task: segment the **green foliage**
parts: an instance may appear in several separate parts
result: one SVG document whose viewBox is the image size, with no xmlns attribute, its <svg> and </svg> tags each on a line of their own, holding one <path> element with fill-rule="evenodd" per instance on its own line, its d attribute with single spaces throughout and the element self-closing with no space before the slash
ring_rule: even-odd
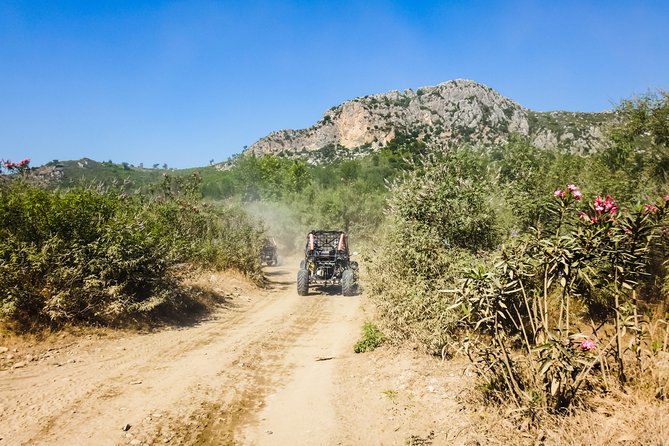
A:
<svg viewBox="0 0 669 446">
<path fill-rule="evenodd" d="M 618 164 L 612 163 L 608 151 L 587 157 L 537 149 L 520 137 L 492 150 L 456 149 L 423 165 L 408 163 L 410 171 L 393 183 L 388 200 L 387 225 L 371 260 L 367 289 L 377 306 L 380 321 L 389 340 L 419 342 L 430 352 L 445 354 L 459 347 L 462 336 L 469 335 L 464 346 L 484 379 L 484 389 L 490 400 L 515 402 L 519 408 L 560 412 L 583 400 L 588 392 L 610 388 L 611 382 L 625 383 L 665 345 L 646 336 L 646 327 L 652 325 L 643 309 L 661 298 L 667 279 L 667 199 L 641 206 L 633 204 L 666 194 L 666 180 L 659 173 L 662 162 L 665 96 L 649 106 L 633 102 L 615 131 L 611 141 L 632 141 L 639 147 L 645 141 L 645 150 L 632 150 L 633 156 Z M 576 324 L 583 318 L 615 326 L 614 334 Z M 564 191 L 555 186 L 579 181 L 582 191 L 572 184 Z M 586 207 L 584 199 L 601 193 Z M 608 196 L 616 196 L 626 208 Z M 623 342 L 626 333 L 631 335 L 628 343 Z M 632 124 L 635 119 L 645 125 Z"/>
<path fill-rule="evenodd" d="M 637 98 L 622 101 L 615 111 L 620 120 L 611 128 L 611 141 L 603 155 L 603 159 L 610 168 L 628 173 L 630 177 L 642 183 L 649 181 L 656 181 L 660 184 L 667 184 L 669 180 L 669 93 L 665 92 L 650 93 Z"/>
<path fill-rule="evenodd" d="M 7 181 L 0 184 L 0 316 L 22 328 L 45 324 L 78 323 L 116 323 L 148 312 L 162 305 L 179 305 L 179 287 L 175 268 L 178 264 L 186 262 L 221 268 L 236 268 L 258 279 L 260 272 L 256 254 L 260 232 L 242 211 L 231 208 L 204 206 L 197 203 L 199 177 L 176 179 L 166 176 L 154 192 L 130 196 L 113 190 L 78 188 L 66 192 L 50 191 L 25 180 Z"/>
<path fill-rule="evenodd" d="M 456 338 L 459 313 L 451 307 L 450 295 L 439 291 L 452 288 L 462 268 L 471 262 L 478 251 L 494 247 L 499 237 L 492 202 L 487 192 L 489 188 L 476 152 L 464 149 L 439 159 L 427 159 L 419 168 L 407 174 L 390 189 L 388 221 L 379 248 L 371 262 L 367 289 L 376 304 L 386 332 L 393 340 L 408 339 L 424 345 L 432 352 L 439 352 Z M 472 180 L 475 175 L 479 181 Z"/>
<path fill-rule="evenodd" d="M 450 152 L 441 158 L 426 159 L 419 168 L 407 174 L 391 188 L 388 203 L 390 214 L 401 222 L 411 224 L 419 231 L 434 236 L 437 242 L 447 247 L 455 247 L 471 250 L 488 249 L 495 246 L 499 238 L 494 211 L 490 194 L 490 183 L 487 178 L 485 166 L 475 152 L 465 149 L 455 152 Z"/>
<path fill-rule="evenodd" d="M 228 173 L 234 194 L 240 194 L 245 201 L 262 200 L 277 200 L 292 192 L 300 192 L 309 182 L 309 173 L 304 162 L 299 160 L 294 161 L 271 155 L 260 157 L 253 155 L 238 157 L 234 167 Z"/>
<path fill-rule="evenodd" d="M 487 394 L 500 402 L 506 402 L 510 397 L 519 408 L 561 411 L 583 399 L 582 392 L 599 387 L 608 388 L 613 371 L 623 384 L 627 379 L 624 362 L 625 350 L 620 340 L 628 329 L 634 334 L 632 349 L 639 367 L 644 349 L 652 357 L 652 347 L 641 337 L 641 327 L 646 323 L 639 314 L 637 296 L 641 277 L 647 274 L 653 246 L 668 227 L 669 198 L 656 206 L 651 204 L 628 211 L 620 211 L 612 198 L 597 198 L 590 208 L 578 213 L 581 193 L 572 184 L 567 191 L 557 190 L 550 211 L 556 223 L 552 232 L 535 232 L 532 236 L 515 241 L 504 249 L 495 266 L 471 269 L 455 305 L 461 305 L 464 325 L 485 336 L 466 345 L 469 355 L 486 384 Z M 593 290 L 606 289 L 610 299 L 604 304 L 611 310 L 599 316 L 603 322 L 611 322 L 616 330 L 612 336 L 594 329 L 589 333 L 583 333 L 574 322 L 573 308 L 575 304 L 588 308 L 592 303 Z M 523 355 L 514 354 L 514 346 L 521 346 Z"/>
<path fill-rule="evenodd" d="M 369 321 L 366 321 L 363 326 L 360 340 L 355 344 L 354 349 L 355 353 L 361 353 L 369 351 L 372 351 L 382 345 L 385 339 L 383 334 L 376 325 Z"/>
<path fill-rule="evenodd" d="M 160 181 L 161 176 L 161 172 L 157 170 L 138 168 L 134 167 L 127 163 L 115 164 L 111 161 L 103 162 L 98 162 L 85 158 L 78 161 L 63 161 L 59 164 L 56 159 L 47 165 L 58 166 L 63 175 L 57 185 L 64 187 L 75 187 L 79 186 L 84 187 L 93 184 L 103 184 L 109 186 L 116 186 L 123 185 L 126 191 L 133 191 L 138 188 Z"/>
</svg>

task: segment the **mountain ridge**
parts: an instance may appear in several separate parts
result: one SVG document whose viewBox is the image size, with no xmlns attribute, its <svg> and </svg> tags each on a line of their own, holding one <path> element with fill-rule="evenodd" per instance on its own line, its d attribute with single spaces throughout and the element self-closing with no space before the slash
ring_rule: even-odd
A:
<svg viewBox="0 0 669 446">
<path fill-rule="evenodd" d="M 529 139 L 532 144 L 541 149 L 554 149 L 583 154 L 595 152 L 603 147 L 605 125 L 611 118 L 611 112 L 587 113 L 558 111 L 548 112 L 533 111 L 502 95 L 490 87 L 471 80 L 457 79 L 431 86 L 373 94 L 348 100 L 327 110 L 315 124 L 308 128 L 295 130 L 289 129 L 273 131 L 247 148 L 244 152 L 260 156 L 270 154 L 294 157 L 313 157 L 325 149 L 334 148 L 339 155 L 363 154 L 382 148 L 400 134 L 409 134 L 422 141 L 429 147 L 442 149 L 454 144 L 494 145 L 506 142 L 515 134 Z"/>
</svg>

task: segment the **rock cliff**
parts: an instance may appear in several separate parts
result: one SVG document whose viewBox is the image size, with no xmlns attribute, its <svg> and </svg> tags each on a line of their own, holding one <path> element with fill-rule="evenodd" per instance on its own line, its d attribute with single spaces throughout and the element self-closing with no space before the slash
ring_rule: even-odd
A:
<svg viewBox="0 0 669 446">
<path fill-rule="evenodd" d="M 327 110 L 316 124 L 308 129 L 275 131 L 250 146 L 245 153 L 264 154 L 281 154 L 285 156 L 310 156 L 327 148 L 333 149 L 339 154 L 361 154 L 381 148 L 399 134 L 410 134 L 434 149 L 443 149 L 452 144 L 468 143 L 478 145 L 488 145 L 504 143 L 515 133 L 527 138 L 536 146 L 545 149 L 558 149 L 576 153 L 588 153 L 599 149 L 603 142 L 603 127 L 611 115 L 606 113 L 534 112 L 501 95 L 490 87 L 468 80 L 459 79 L 428 87 L 383 93 L 353 99 Z"/>
</svg>

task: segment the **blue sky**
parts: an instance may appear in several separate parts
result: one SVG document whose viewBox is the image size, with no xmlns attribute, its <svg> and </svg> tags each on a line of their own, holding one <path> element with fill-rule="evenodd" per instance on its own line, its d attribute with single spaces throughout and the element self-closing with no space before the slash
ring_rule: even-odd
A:
<svg viewBox="0 0 669 446">
<path fill-rule="evenodd" d="M 396 89 L 417 88 L 459 78 L 471 79 L 488 85 L 522 105 L 535 110 L 603 111 L 625 98 L 659 88 L 669 91 L 669 1 L 345 1 L 72 1 L 26 1 L 0 0 L 0 158 L 14 160 L 31 157 L 34 166 L 53 160 L 89 158 L 149 165 L 160 162 L 175 167 L 200 166 L 229 157 L 273 130 L 307 127 L 315 123 L 326 109 L 354 97 Z"/>
</svg>

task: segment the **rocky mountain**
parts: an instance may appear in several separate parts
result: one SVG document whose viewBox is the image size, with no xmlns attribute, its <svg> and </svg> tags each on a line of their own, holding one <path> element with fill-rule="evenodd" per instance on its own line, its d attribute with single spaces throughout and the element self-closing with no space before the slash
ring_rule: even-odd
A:
<svg viewBox="0 0 669 446">
<path fill-rule="evenodd" d="M 603 147 L 604 127 L 613 115 L 608 113 L 536 112 L 525 108 L 489 87 L 473 81 L 459 79 L 428 87 L 383 93 L 353 99 L 327 110 L 316 124 L 308 129 L 275 131 L 250 146 L 245 152 L 258 155 L 269 154 L 288 156 L 306 156 L 316 163 L 324 152 L 337 156 L 356 156 L 381 148 L 400 135 L 409 135 L 425 142 L 430 148 L 442 149 L 452 144 L 468 143 L 478 145 L 504 144 L 514 133 L 527 138 L 538 148 L 557 149 L 575 153 L 590 153 Z"/>
</svg>

